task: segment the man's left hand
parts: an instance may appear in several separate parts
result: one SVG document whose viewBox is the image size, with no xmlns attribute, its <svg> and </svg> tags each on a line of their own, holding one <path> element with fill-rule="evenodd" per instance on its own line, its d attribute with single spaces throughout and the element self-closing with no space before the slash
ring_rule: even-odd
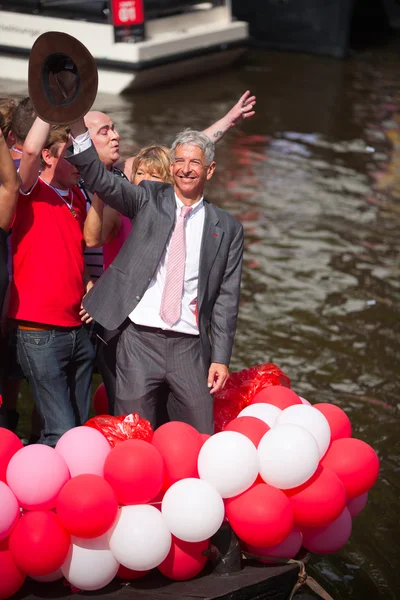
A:
<svg viewBox="0 0 400 600">
<path fill-rule="evenodd" d="M 81 305 L 79 314 L 81 319 L 81 320 L 84 324 L 88 324 L 92 322 L 93 318 L 87 312 L 84 308 L 82 304 Z M 92 287 L 94 286 L 94 282 L 91 280 L 87 281 L 87 282 L 85 286 L 85 290 L 86 292 L 82 299 L 82 303 L 85 297 Z"/>
<path fill-rule="evenodd" d="M 227 366 L 223 364 L 219 363 L 212 363 L 209 369 L 208 376 L 208 387 L 212 389 L 210 389 L 210 394 L 214 394 L 216 392 L 220 390 L 224 387 L 229 376 L 229 371 Z"/>
<path fill-rule="evenodd" d="M 248 118 L 254 116 L 255 112 L 254 107 L 256 103 L 256 96 L 250 95 L 250 91 L 246 91 L 230 111 L 227 115 L 229 121 L 230 127 L 236 126 L 240 121 Z"/>
</svg>

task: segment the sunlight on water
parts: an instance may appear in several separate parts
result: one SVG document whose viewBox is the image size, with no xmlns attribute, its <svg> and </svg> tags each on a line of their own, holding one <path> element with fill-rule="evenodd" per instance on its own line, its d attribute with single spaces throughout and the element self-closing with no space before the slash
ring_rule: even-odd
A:
<svg viewBox="0 0 400 600">
<path fill-rule="evenodd" d="M 400 215 L 400 138 L 399 45 L 360 52 L 347 61 L 273 53 L 253 53 L 242 66 L 221 74 L 125 97 L 100 96 L 95 107 L 110 113 L 123 139 L 123 149 L 127 156 L 149 142 L 171 143 L 176 132 L 188 126 L 202 129 L 221 116 L 247 87 L 257 94 L 257 117 L 238 130 L 229 132 L 217 151 L 217 171 L 208 191 L 209 199 L 232 212 L 245 225 L 246 243 L 240 316 L 232 368 L 236 370 L 261 362 L 274 361 L 291 379 L 293 389 L 311 401 L 336 402 L 349 413 L 356 436 L 371 444 L 381 457 L 382 473 L 364 512 L 356 518 L 350 543 L 337 555 L 313 558 L 311 572 L 335 598 L 397 599 L 400 586 L 398 565 L 400 526 L 397 518 L 400 493 L 399 391 L 400 387 L 400 264 L 399 241 Z M 25 94 L 24 87 L 0 81 L 0 93 Z"/>
</svg>

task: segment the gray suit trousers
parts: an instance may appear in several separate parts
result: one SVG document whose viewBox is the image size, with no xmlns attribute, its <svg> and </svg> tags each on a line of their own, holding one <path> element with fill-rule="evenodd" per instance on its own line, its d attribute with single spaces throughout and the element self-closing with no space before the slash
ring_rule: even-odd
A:
<svg viewBox="0 0 400 600">
<path fill-rule="evenodd" d="M 170 391 L 167 406 L 169 419 L 186 422 L 202 433 L 214 434 L 213 398 L 207 385 L 207 372 L 202 361 L 200 337 L 136 325 L 131 322 L 123 331 L 118 341 L 117 354 L 115 415 L 137 412 L 152 424 L 153 428 L 157 427 L 163 407 L 160 403 L 160 390 L 167 384 Z"/>
</svg>

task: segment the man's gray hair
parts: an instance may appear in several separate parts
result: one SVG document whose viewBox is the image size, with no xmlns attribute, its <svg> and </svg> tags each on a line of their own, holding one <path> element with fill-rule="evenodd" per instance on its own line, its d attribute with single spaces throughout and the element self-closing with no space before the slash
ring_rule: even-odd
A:
<svg viewBox="0 0 400 600">
<path fill-rule="evenodd" d="M 171 158 L 172 164 L 175 160 L 175 153 L 177 146 L 188 144 L 198 146 L 204 154 L 205 160 L 207 166 L 213 162 L 215 153 L 215 145 L 207 135 L 199 131 L 188 128 L 178 134 L 170 149 Z"/>
</svg>

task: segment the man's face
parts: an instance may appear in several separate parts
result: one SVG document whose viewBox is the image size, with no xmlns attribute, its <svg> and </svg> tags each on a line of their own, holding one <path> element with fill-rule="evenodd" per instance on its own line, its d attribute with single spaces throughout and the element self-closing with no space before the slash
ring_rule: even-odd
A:
<svg viewBox="0 0 400 600">
<path fill-rule="evenodd" d="M 103 113 L 95 111 L 90 111 L 85 118 L 85 123 L 89 131 L 91 139 L 98 153 L 100 159 L 108 169 L 120 158 L 119 147 L 119 141 L 120 137 L 114 126 L 112 121 L 109 116 Z"/>
<path fill-rule="evenodd" d="M 175 151 L 175 159 L 171 166 L 171 173 L 174 179 L 176 192 L 179 197 L 196 201 L 200 199 L 203 194 L 205 184 L 212 176 L 215 169 L 215 161 L 207 166 L 204 154 L 200 147 L 192 144 L 183 144 L 178 146 Z"/>
<path fill-rule="evenodd" d="M 75 166 L 71 164 L 64 158 L 68 144 L 66 143 L 60 145 L 57 153 L 57 157 L 52 157 L 52 161 L 54 166 L 54 186 L 67 189 L 75 185 L 79 182 L 80 176 L 79 172 Z"/>
</svg>

